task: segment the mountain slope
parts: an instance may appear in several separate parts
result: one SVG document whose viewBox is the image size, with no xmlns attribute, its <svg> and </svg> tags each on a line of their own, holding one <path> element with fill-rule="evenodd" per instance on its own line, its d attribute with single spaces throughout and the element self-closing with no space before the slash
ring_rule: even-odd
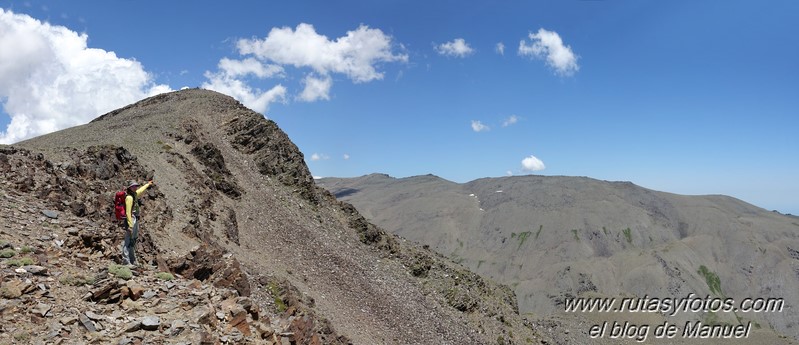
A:
<svg viewBox="0 0 799 345">
<path fill-rule="evenodd" d="M 41 163 L 23 172 L 11 165 L 2 172 L 15 183 L 3 184 L 3 191 L 42 196 L 48 206 L 97 223 L 110 242 L 119 230 L 110 220 L 110 196 L 129 179 L 155 179 L 156 185 L 144 200 L 142 230 L 142 259 L 182 276 L 233 288 L 242 296 L 250 295 L 262 308 L 295 320 L 301 316 L 309 320 L 305 329 L 325 343 L 351 342 L 358 344 L 393 343 L 424 344 L 496 343 L 498 339 L 512 343 L 532 341 L 538 337 L 519 314 L 512 290 L 490 282 L 428 250 L 409 244 L 367 222 L 354 208 L 315 186 L 301 153 L 275 123 L 246 108 L 232 98 L 207 90 L 185 90 L 152 97 L 102 116 L 90 123 L 18 143 L 4 154 L 8 161 L 21 160 L 20 153 L 41 157 Z M 222 256 L 235 259 L 229 266 L 217 267 L 215 258 Z M 43 177 L 26 183 L 26 173 Z M 299 342 L 312 343 L 310 337 Z"/>
<path fill-rule="evenodd" d="M 730 297 L 740 301 L 747 297 L 784 298 L 785 308 L 782 312 L 760 313 L 687 313 L 676 316 L 676 320 L 702 319 L 734 324 L 751 320 L 766 328 L 795 337 L 799 336 L 799 313 L 791 312 L 799 303 L 799 222 L 797 218 L 767 211 L 732 198 L 723 196 L 684 196 L 648 190 L 627 182 L 608 182 L 578 177 L 527 176 L 479 179 L 465 184 L 458 184 L 430 175 L 396 179 L 380 173 L 351 179 L 325 178 L 316 182 L 342 199 L 352 203 L 369 219 L 400 236 L 425 244 L 482 274 L 514 287 L 522 313 L 529 312 L 546 315 L 562 312 L 564 298 L 585 295 L 616 296 L 684 297 L 692 293 L 701 296 Z"/>
</svg>

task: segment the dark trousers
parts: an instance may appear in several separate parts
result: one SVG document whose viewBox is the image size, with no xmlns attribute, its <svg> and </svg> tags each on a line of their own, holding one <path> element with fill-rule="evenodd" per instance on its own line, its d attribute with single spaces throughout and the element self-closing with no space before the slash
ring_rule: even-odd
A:
<svg viewBox="0 0 799 345">
<path fill-rule="evenodd" d="M 135 253 L 135 247 L 137 242 L 138 236 L 139 224 L 137 218 L 133 215 L 133 226 L 129 227 L 126 218 L 123 222 L 125 230 L 124 242 L 122 247 L 123 263 L 126 264 L 137 264 Z"/>
</svg>

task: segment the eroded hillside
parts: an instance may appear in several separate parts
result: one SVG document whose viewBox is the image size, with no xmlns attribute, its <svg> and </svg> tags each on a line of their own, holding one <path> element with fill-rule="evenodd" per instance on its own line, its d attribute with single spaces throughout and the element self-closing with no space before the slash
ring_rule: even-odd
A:
<svg viewBox="0 0 799 345">
<path fill-rule="evenodd" d="M 189 342 L 212 341 L 270 343 L 442 344 L 539 342 L 534 325 L 520 316 L 512 290 L 485 279 L 431 251 L 409 243 L 369 223 L 354 208 L 315 186 L 301 153 L 277 125 L 226 96 L 206 90 L 185 90 L 153 97 L 105 115 L 90 123 L 2 148 L 0 159 L 4 205 L 0 236 L 17 252 L 28 246 L 48 275 L 41 278 L 26 270 L 22 272 L 4 258 L 0 264 L 2 288 L 26 284 L 23 293 L 4 297 L 3 319 L 26 319 L 42 310 L 37 303 L 50 304 L 51 310 L 14 327 L 18 332 L 0 333 L 6 340 L 25 333 L 37 341 L 98 342 Z M 152 179 L 157 182 L 144 199 L 140 254 L 147 264 L 125 282 L 109 274 L 122 234 L 111 219 L 111 196 L 130 179 Z M 159 316 L 160 326 L 122 328 L 147 316 Z M 31 295 L 29 287 L 43 281 L 46 286 L 47 296 Z M 130 298 L 131 285 L 141 286 L 148 299 Z M 170 272 L 177 282 L 160 282 L 157 275 Z M 69 306 L 64 301 L 89 294 L 93 297 Z M 57 211 L 59 218 L 41 218 L 42 210 Z M 80 277 L 78 284 L 60 280 L 72 274 Z M 88 317 L 95 325 L 94 331 L 82 321 Z M 178 332 L 178 325 L 193 332 Z"/>
</svg>

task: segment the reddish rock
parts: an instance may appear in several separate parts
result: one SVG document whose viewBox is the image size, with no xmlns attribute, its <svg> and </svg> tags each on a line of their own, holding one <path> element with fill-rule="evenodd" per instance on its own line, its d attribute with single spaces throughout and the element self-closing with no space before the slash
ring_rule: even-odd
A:
<svg viewBox="0 0 799 345">
<path fill-rule="evenodd" d="M 129 284 L 127 287 L 129 290 L 130 295 L 129 296 L 131 299 L 135 301 L 139 299 L 143 295 L 144 291 L 144 290 L 141 286 L 134 284 Z"/>
<path fill-rule="evenodd" d="M 230 330 L 234 328 L 238 329 L 243 335 L 248 336 L 252 335 L 249 323 L 247 321 L 247 315 L 248 315 L 246 311 L 242 309 L 238 309 L 233 312 L 233 315 L 229 323 L 228 329 Z"/>
</svg>

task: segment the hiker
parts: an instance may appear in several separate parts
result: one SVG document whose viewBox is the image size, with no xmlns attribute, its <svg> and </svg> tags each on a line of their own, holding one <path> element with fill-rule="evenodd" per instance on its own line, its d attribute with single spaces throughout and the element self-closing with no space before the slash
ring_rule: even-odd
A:
<svg viewBox="0 0 799 345">
<path fill-rule="evenodd" d="M 135 254 L 135 246 L 138 238 L 139 224 L 138 218 L 140 209 L 139 196 L 155 183 L 151 180 L 141 187 L 138 182 L 131 181 L 126 191 L 125 204 L 126 217 L 123 221 L 123 226 L 125 229 L 125 236 L 122 251 L 124 264 L 136 266 L 138 265 Z"/>
</svg>

